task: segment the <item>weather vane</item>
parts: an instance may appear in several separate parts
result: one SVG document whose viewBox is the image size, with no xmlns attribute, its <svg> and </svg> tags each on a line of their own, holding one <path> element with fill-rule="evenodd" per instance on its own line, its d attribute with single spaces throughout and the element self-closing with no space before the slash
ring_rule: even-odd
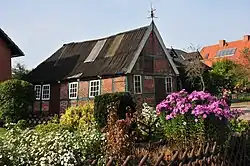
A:
<svg viewBox="0 0 250 166">
<path fill-rule="evenodd" d="M 148 12 L 150 12 L 150 16 L 148 18 L 152 19 L 153 22 L 154 18 L 158 18 L 155 16 L 155 11 L 156 11 L 155 7 L 154 9 L 151 2 L 151 10 Z"/>
</svg>

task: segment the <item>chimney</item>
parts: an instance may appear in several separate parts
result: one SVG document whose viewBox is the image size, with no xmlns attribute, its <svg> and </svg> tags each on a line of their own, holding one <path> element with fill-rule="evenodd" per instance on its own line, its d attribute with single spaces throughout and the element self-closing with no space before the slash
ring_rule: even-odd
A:
<svg viewBox="0 0 250 166">
<path fill-rule="evenodd" d="M 219 47 L 224 47 L 226 45 L 226 41 L 224 40 L 219 40 Z"/>
<path fill-rule="evenodd" d="M 243 41 L 246 42 L 250 41 L 250 35 L 244 35 Z"/>
</svg>

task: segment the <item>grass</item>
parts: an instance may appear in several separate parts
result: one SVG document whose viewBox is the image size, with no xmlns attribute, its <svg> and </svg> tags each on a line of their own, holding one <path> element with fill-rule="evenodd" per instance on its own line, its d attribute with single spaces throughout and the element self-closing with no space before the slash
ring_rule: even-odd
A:
<svg viewBox="0 0 250 166">
<path fill-rule="evenodd" d="M 3 128 L 0 128 L 0 137 L 4 136 L 4 135 L 6 132 L 7 131 Z"/>
</svg>

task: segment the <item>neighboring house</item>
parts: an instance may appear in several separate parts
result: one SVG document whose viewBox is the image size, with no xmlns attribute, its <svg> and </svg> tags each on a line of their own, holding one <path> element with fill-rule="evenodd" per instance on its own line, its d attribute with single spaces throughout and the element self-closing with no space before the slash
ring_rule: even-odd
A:
<svg viewBox="0 0 250 166">
<path fill-rule="evenodd" d="M 45 111 L 54 114 L 58 114 L 62 112 L 69 106 L 83 104 L 100 94 L 116 92 L 124 92 L 128 91 L 136 97 L 138 103 L 145 102 L 154 105 L 166 97 L 167 94 L 177 90 L 177 77 L 179 72 L 163 42 L 162 38 L 153 21 L 149 26 L 147 26 L 121 33 L 101 39 L 65 44 L 51 56 L 39 65 L 28 75 L 27 79 L 34 84 L 36 95 L 36 101 L 34 104 L 34 112 Z"/>
<path fill-rule="evenodd" d="M 11 58 L 15 57 L 24 56 L 24 54 L 19 48 L 8 36 L 0 27 L 0 82 L 3 81 L 7 80 L 11 78 Z"/>
<path fill-rule="evenodd" d="M 201 51 L 201 54 L 204 60 L 204 63 L 208 65 L 208 66 L 212 66 L 213 63 L 219 60 L 224 59 L 228 59 L 244 65 L 249 65 L 249 61 L 246 59 L 242 53 L 243 50 L 247 48 L 250 50 L 250 35 L 244 35 L 243 39 L 241 40 L 234 41 L 230 42 L 228 42 L 225 40 L 220 40 L 218 44 L 209 46 L 205 46 Z M 250 57 L 250 53 L 249 51 L 249 55 Z"/>
<path fill-rule="evenodd" d="M 197 59 L 199 60 L 201 65 L 199 65 L 196 69 L 196 66 L 194 66 L 194 70 L 198 70 L 200 66 L 201 67 L 205 70 L 203 71 L 206 72 L 211 69 L 210 67 L 205 64 L 204 65 L 203 59 L 199 51 L 190 52 L 186 52 L 182 50 L 178 49 L 172 49 L 174 48 L 168 49 L 168 50 L 180 74 L 179 75 L 179 89 L 184 89 L 188 91 L 188 92 L 192 92 L 193 90 L 197 90 L 196 87 L 192 86 L 190 81 L 187 80 L 189 79 L 187 76 L 186 71 L 187 73 L 187 68 L 191 68 L 186 65 L 192 65 L 192 61 L 196 61 Z"/>
</svg>

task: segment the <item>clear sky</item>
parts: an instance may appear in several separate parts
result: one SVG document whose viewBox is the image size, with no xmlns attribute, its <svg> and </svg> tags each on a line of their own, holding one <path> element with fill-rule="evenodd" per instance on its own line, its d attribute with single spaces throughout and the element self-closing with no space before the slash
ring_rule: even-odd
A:
<svg viewBox="0 0 250 166">
<path fill-rule="evenodd" d="M 14 63 L 19 62 L 23 63 L 29 68 L 34 68 L 58 49 L 65 43 L 76 41 L 80 41 L 103 37 L 119 32 L 135 28 L 146 25 L 150 23 L 148 10 L 150 9 L 150 3 L 151 1 L 157 10 L 156 13 L 157 18 L 155 22 L 162 36 L 167 47 L 172 47 L 183 49 L 189 47 L 191 42 L 195 46 L 201 46 L 215 44 L 221 39 L 232 40 L 242 39 L 244 34 L 250 34 L 250 0 L 70 0 L 11 0 L 1 0 L 0 21 L 0 26 L 14 41 L 23 51 L 26 56 L 14 59 Z"/>
</svg>

